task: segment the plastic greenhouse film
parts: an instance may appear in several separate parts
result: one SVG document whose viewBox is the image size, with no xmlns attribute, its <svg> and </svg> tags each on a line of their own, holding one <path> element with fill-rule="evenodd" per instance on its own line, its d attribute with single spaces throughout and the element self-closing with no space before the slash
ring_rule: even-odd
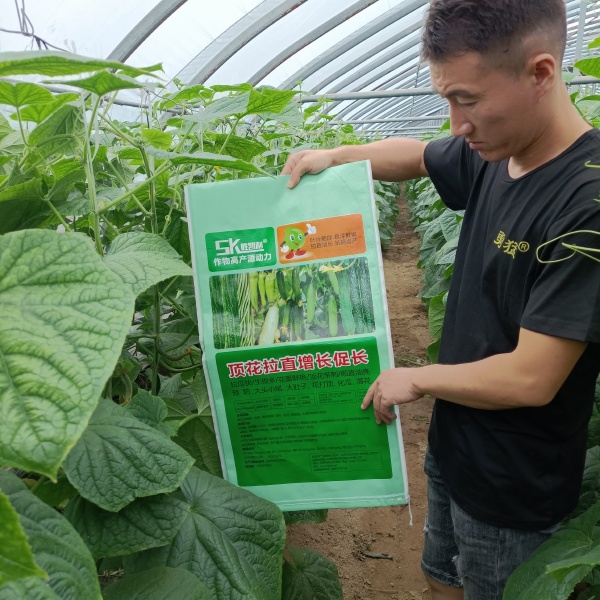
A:
<svg viewBox="0 0 600 600">
<path fill-rule="evenodd" d="M 360 407 L 364 395 L 379 373 L 394 366 L 372 179 L 368 161 L 335 167 L 315 176 L 306 176 L 294 190 L 287 189 L 288 177 L 258 178 L 191 185 L 186 190 L 193 262 L 204 362 L 224 476 L 230 481 L 276 504 L 283 510 L 378 506 L 408 503 L 408 491 L 400 419 L 387 426 L 376 424 L 371 406 L 363 412 Z"/>
</svg>

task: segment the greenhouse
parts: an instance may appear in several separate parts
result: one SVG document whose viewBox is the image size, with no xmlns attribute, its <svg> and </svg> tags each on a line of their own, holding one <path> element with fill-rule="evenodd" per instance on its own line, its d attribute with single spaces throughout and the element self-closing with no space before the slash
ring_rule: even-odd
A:
<svg viewBox="0 0 600 600">
<path fill-rule="evenodd" d="M 0 34 L 0 600 L 344 600 L 591 600 L 600 596 L 600 134 L 600 1 L 589 0 L 222 0 L 217 6 L 195 0 L 15 1 L 5 3 Z"/>
</svg>

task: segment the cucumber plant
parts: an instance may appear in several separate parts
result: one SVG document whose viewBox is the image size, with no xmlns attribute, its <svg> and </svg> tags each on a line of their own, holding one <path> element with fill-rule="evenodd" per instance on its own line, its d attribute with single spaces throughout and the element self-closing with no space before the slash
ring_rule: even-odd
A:
<svg viewBox="0 0 600 600">
<path fill-rule="evenodd" d="M 249 86 L 181 86 L 170 92 L 160 89 L 159 66 L 140 69 L 62 52 L 0 53 L 0 78 L 37 73 L 74 91 L 54 95 L 38 84 L 0 79 L 0 408 L 0 510 L 3 545 L 0 549 L 0 598 L 166 598 L 176 589 L 179 597 L 216 599 L 293 597 L 300 589 L 305 595 L 342 598 L 336 567 L 315 552 L 285 547 L 285 518 L 276 506 L 223 480 L 201 359 L 183 191 L 186 184 L 277 174 L 291 151 L 300 147 L 327 147 L 359 141 L 348 126 L 336 127 L 315 107 L 302 111 L 292 92 Z M 278 306 L 277 328 L 281 329 L 279 303 L 283 298 L 273 274 L 214 280 L 213 288 L 227 284 L 230 292 L 215 291 L 213 301 L 228 302 L 239 320 L 223 322 L 219 334 L 229 346 L 254 340 L 262 306 Z M 128 123 L 110 116 L 116 93 L 132 88 L 148 99 L 159 85 L 157 98 Z M 304 293 L 299 273 L 284 285 L 289 322 L 300 338 Z M 322 319 L 324 292 L 315 297 L 315 319 Z M 305 515 L 288 515 L 289 520 L 307 519 Z"/>
</svg>

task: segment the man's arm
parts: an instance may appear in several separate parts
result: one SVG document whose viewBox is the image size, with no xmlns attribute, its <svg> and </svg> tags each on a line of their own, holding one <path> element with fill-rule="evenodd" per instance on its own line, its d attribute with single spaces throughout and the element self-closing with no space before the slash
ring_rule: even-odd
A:
<svg viewBox="0 0 600 600">
<path fill-rule="evenodd" d="M 424 149 L 428 143 L 408 138 L 391 138 L 363 145 L 343 146 L 334 149 L 322 150 L 307 150 L 290 155 L 282 171 L 282 175 L 291 175 L 288 187 L 292 188 L 296 186 L 304 174 L 316 174 L 330 167 L 357 161 L 370 160 L 374 179 L 389 181 L 402 181 L 428 175 L 424 162 Z"/>
<path fill-rule="evenodd" d="M 429 395 L 469 407 L 490 410 L 543 406 L 552 400 L 585 350 L 587 343 L 545 335 L 521 328 L 518 346 L 513 352 L 495 355 L 472 363 L 453 365 L 436 364 L 418 368 L 401 368 L 384 371 L 370 387 L 362 403 L 363 410 L 373 403 L 377 422 L 391 423 L 396 416 L 392 411 L 392 406 L 408 403 Z"/>
</svg>

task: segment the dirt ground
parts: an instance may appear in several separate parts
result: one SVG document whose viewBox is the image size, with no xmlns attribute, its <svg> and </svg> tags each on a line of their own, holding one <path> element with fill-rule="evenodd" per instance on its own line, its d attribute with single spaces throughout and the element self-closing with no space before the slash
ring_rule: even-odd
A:
<svg viewBox="0 0 600 600">
<path fill-rule="evenodd" d="M 423 464 L 427 440 L 427 434 L 433 401 L 428 400 L 407 405 L 401 409 L 401 421 L 407 466 L 413 525 L 411 526 L 408 506 L 362 509 L 330 510 L 326 523 L 294 525 L 288 527 L 288 542 L 295 546 L 316 550 L 332 560 L 338 567 L 344 600 L 429 600 L 430 596 L 425 579 L 420 569 L 420 559 L 423 537 L 422 531 L 426 510 L 426 479 L 423 473 Z M 425 349 L 430 342 L 427 317 L 421 300 L 417 298 L 421 274 L 417 268 L 419 241 L 408 221 L 406 208 L 402 205 L 401 214 L 391 248 L 384 253 L 384 269 L 396 366 L 415 366 L 424 364 L 426 355 Z M 392 555 L 392 559 L 376 559 L 363 556 L 362 552 L 367 552 Z"/>
</svg>

